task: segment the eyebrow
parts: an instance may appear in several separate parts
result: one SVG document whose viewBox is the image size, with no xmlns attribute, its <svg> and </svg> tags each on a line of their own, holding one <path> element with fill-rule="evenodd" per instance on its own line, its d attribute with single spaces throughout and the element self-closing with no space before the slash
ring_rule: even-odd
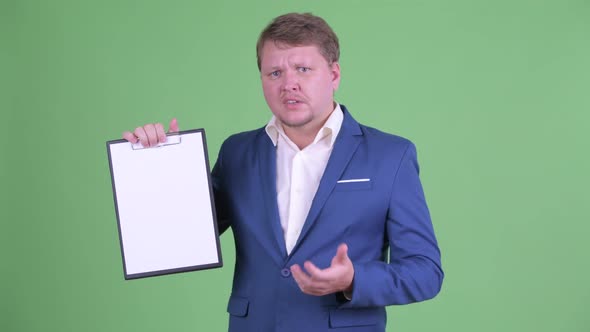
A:
<svg viewBox="0 0 590 332">
<path fill-rule="evenodd" d="M 292 66 L 296 68 L 299 67 L 306 67 L 311 68 L 311 64 L 302 62 L 297 62 L 292 65 Z M 272 72 L 278 70 L 282 70 L 282 66 L 280 66 L 274 65 L 276 66 L 272 66 L 265 70 L 262 67 L 262 71 Z"/>
<path fill-rule="evenodd" d="M 282 69 L 281 68 L 280 66 L 274 65 L 275 66 L 267 67 L 268 68 L 261 67 L 261 71 L 266 71 L 270 72 L 278 70 Z"/>
</svg>

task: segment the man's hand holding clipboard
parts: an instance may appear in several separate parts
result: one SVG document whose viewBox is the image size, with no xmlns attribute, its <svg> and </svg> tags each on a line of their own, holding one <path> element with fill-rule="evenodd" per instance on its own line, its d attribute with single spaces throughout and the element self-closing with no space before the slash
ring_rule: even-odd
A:
<svg viewBox="0 0 590 332">
<path fill-rule="evenodd" d="M 155 146 L 160 143 L 166 143 L 167 138 L 163 125 L 160 123 L 156 123 L 154 124 L 147 124 L 143 126 L 135 128 L 134 132 L 126 131 L 122 134 L 123 138 L 130 142 L 134 144 L 140 142 L 143 147 L 151 147 Z M 174 118 L 170 121 L 169 128 L 169 133 L 177 133 L 179 129 L 178 123 L 176 118 Z"/>
<path fill-rule="evenodd" d="M 136 128 L 133 133 L 126 131 L 121 139 L 107 142 L 107 148 L 111 173 L 125 278 L 131 279 L 211 268 L 222 267 L 222 262 L 206 144 L 204 129 L 179 131 L 177 120 L 173 119 L 170 123 L 170 134 L 165 134 L 162 124 L 149 124 Z"/>
</svg>

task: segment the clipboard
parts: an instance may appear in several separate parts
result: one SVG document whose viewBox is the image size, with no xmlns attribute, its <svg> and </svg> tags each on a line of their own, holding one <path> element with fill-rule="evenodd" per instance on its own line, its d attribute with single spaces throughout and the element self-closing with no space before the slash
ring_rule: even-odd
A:
<svg viewBox="0 0 590 332">
<path fill-rule="evenodd" d="M 204 129 L 193 129 L 167 135 L 167 141 L 151 148 L 143 148 L 140 143 L 133 144 L 123 139 L 113 140 L 106 142 L 110 169 L 113 193 L 125 280 L 222 267 L 222 261 L 205 135 Z"/>
</svg>

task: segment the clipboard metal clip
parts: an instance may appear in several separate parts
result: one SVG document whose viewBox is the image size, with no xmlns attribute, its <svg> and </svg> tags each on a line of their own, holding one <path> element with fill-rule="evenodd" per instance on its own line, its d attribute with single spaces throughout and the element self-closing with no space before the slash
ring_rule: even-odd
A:
<svg viewBox="0 0 590 332">
<path fill-rule="evenodd" d="M 159 143 L 155 146 L 149 148 L 158 148 L 171 145 L 176 145 L 181 143 L 181 136 L 177 133 L 169 133 L 168 135 L 167 133 L 167 138 L 166 142 L 162 143 Z M 147 149 L 139 142 L 138 142 L 134 144 L 130 144 L 133 150 L 138 150 Z"/>
</svg>

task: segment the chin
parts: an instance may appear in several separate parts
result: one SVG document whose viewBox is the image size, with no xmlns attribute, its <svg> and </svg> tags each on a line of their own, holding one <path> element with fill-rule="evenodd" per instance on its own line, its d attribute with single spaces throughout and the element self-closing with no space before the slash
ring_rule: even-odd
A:
<svg viewBox="0 0 590 332">
<path fill-rule="evenodd" d="M 301 118 L 297 117 L 299 118 L 284 118 L 280 119 L 283 124 L 289 127 L 296 128 L 304 126 L 309 123 L 310 123 L 312 119 L 310 118 Z"/>
</svg>

